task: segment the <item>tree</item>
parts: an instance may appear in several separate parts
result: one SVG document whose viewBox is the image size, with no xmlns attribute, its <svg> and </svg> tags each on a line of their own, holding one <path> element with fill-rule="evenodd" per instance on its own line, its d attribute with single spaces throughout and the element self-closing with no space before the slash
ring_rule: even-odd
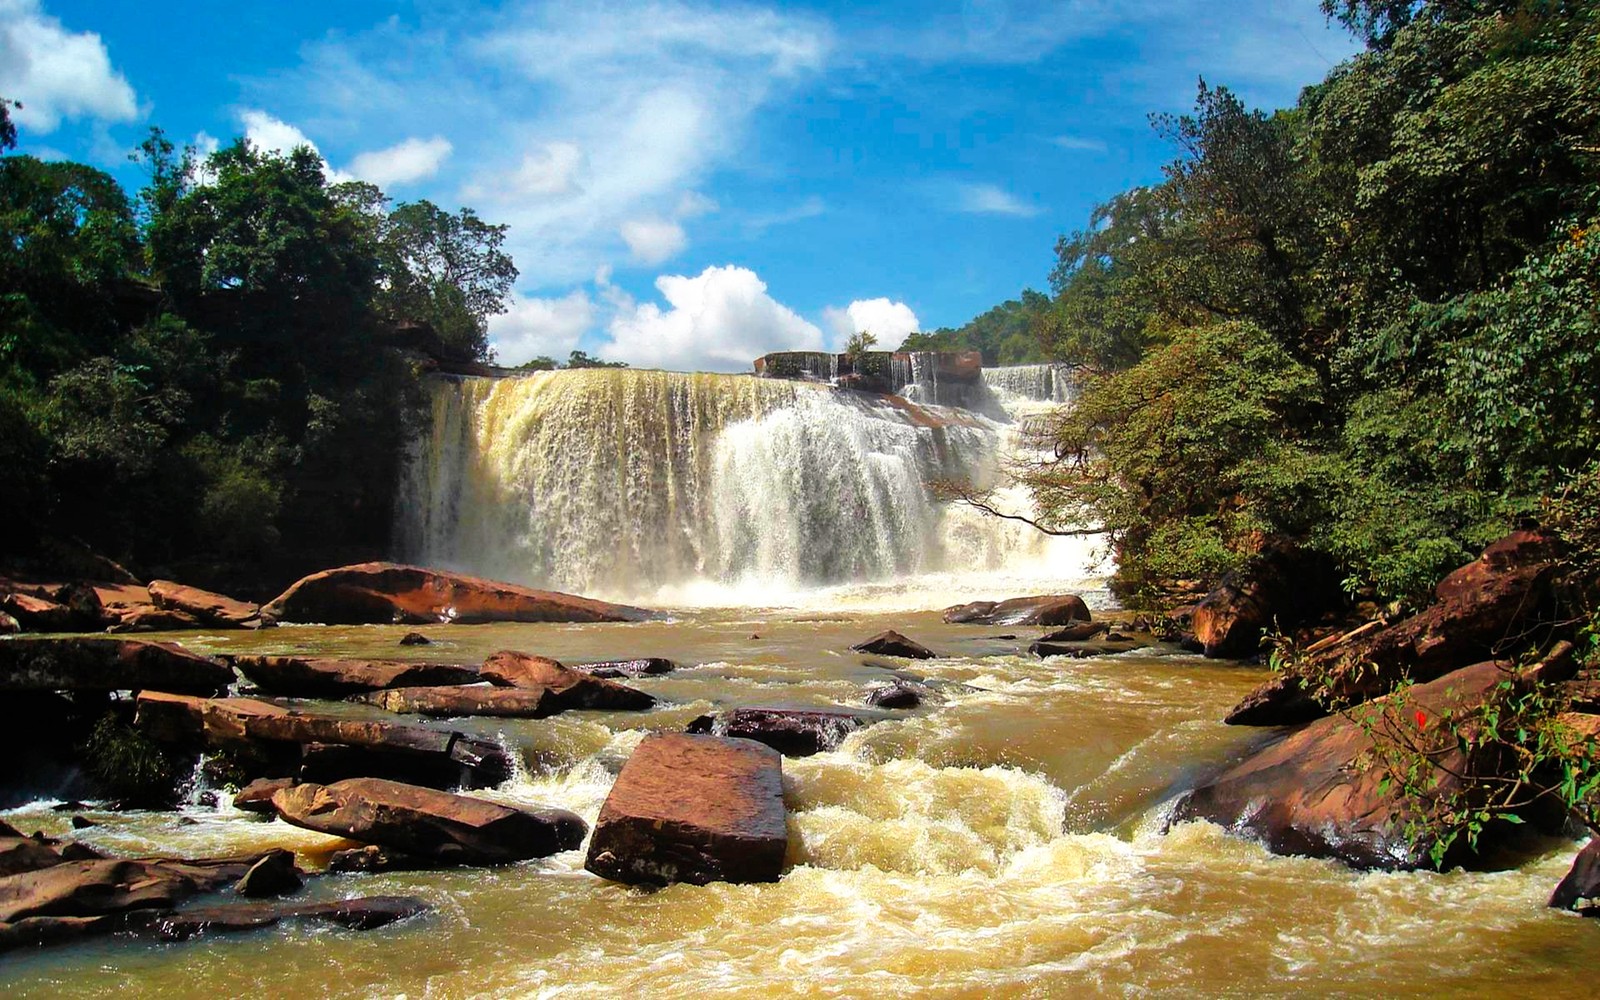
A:
<svg viewBox="0 0 1600 1000">
<path fill-rule="evenodd" d="M 381 235 L 384 286 L 378 304 L 393 317 L 422 321 L 431 325 L 445 345 L 475 359 L 488 358 L 487 317 L 503 312 L 518 272 L 510 257 L 502 250 L 508 226 L 485 223 L 470 208 L 451 215 L 426 200 L 398 205 L 388 216 Z"/>
<path fill-rule="evenodd" d="M 877 337 L 869 331 L 861 330 L 853 334 L 849 337 L 845 346 L 845 355 L 853 360 L 870 351 L 877 345 Z"/>
<path fill-rule="evenodd" d="M 0 152 L 15 148 L 17 144 L 17 132 L 10 115 L 11 107 L 22 109 L 21 103 L 0 96 Z"/>
<path fill-rule="evenodd" d="M 614 362 L 592 357 L 582 350 L 573 350 L 564 366 L 568 369 L 607 368 L 624 368 L 628 367 L 627 363 L 618 361 Z"/>
</svg>

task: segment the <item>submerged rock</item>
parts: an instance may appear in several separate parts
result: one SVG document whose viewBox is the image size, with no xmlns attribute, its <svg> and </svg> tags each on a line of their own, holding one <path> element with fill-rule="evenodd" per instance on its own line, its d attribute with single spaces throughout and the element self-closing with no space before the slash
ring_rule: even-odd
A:
<svg viewBox="0 0 1600 1000">
<path fill-rule="evenodd" d="M 1079 621 L 1040 637 L 1038 643 L 1082 642 L 1089 640 L 1109 631 L 1110 626 L 1105 622 Z"/>
<path fill-rule="evenodd" d="M 69 861 L 0 878 L 0 923 L 11 923 L 31 917 L 92 917 L 138 909 L 167 908 L 200 892 L 212 891 L 234 883 L 260 859 L 256 857 L 190 861 L 163 859 L 125 860 L 103 859 Z"/>
<path fill-rule="evenodd" d="M 346 929 L 362 931 L 374 929 L 432 911 L 432 906 L 419 898 L 407 896 L 375 896 L 318 903 L 270 903 L 236 904 L 189 908 L 180 911 L 134 915 L 123 922 L 124 928 L 135 933 L 153 935 L 168 941 L 181 941 L 206 934 L 243 932 L 273 926 L 285 920 L 311 920 L 333 924 Z"/>
<path fill-rule="evenodd" d="M 1059 656 L 1080 659 L 1115 655 L 1145 648 L 1149 644 L 1129 637 L 1109 638 L 1098 640 L 1067 642 L 1053 642 L 1042 640 L 1029 645 L 1029 652 L 1042 658 Z"/>
<path fill-rule="evenodd" d="M 561 593 L 545 591 L 439 570 L 375 561 L 328 570 L 301 579 L 262 610 L 278 621 L 335 624 L 428 624 L 510 622 L 591 622 L 636 621 L 652 617 L 649 611 Z"/>
<path fill-rule="evenodd" d="M 303 784 L 275 793 L 272 802 L 280 817 L 291 824 L 450 864 L 465 865 L 494 865 L 541 857 L 580 846 L 588 826 L 576 815 L 561 809 L 530 811 L 475 798 L 381 779 L 357 778 L 326 785 Z"/>
<path fill-rule="evenodd" d="M 489 657 L 480 670 L 480 676 L 494 684 L 526 689 L 542 689 L 550 692 L 560 710 L 577 709 L 631 711 L 649 709 L 656 704 L 651 695 L 620 683 L 567 667 L 553 659 L 512 651 L 500 651 Z"/>
<path fill-rule="evenodd" d="M 782 757 L 774 750 L 746 740 L 682 734 L 654 734 L 642 740 L 621 771 L 600 812 L 585 863 L 586 869 L 601 877 L 630 884 L 664 885 L 675 882 L 770 882 L 779 879 L 788 843 L 782 784 Z"/>
<path fill-rule="evenodd" d="M 1011 599 L 998 602 L 979 601 L 944 609 L 943 620 L 948 623 L 999 625 L 1029 625 L 1050 626 L 1065 625 L 1075 621 L 1090 621 L 1092 616 L 1084 601 L 1076 595 L 1038 595 Z"/>
<path fill-rule="evenodd" d="M 222 691 L 233 679 L 233 671 L 223 663 L 187 651 L 175 644 L 102 637 L 53 637 L 49 638 L 21 638 L 0 643 L 0 691 L 105 691 L 150 689 L 208 695 Z"/>
<path fill-rule="evenodd" d="M 850 733 L 878 721 L 876 717 L 844 709 L 820 710 L 737 708 L 730 711 L 699 717 L 687 725 L 686 732 L 752 740 L 768 745 L 786 756 L 803 757 L 837 748 Z"/>
<path fill-rule="evenodd" d="M 938 655 L 931 650 L 894 630 L 886 630 L 862 642 L 852 646 L 851 650 L 877 655 L 916 659 L 932 659 Z"/>
<path fill-rule="evenodd" d="M 570 669 L 601 678 L 641 677 L 667 673 L 676 669 L 677 664 L 669 659 L 658 657 L 641 658 L 570 665 Z"/>
<path fill-rule="evenodd" d="M 865 697 L 865 702 L 870 706 L 886 709 L 911 709 L 921 705 L 924 697 L 923 690 L 919 685 L 897 680 L 894 684 L 870 688 Z"/>
<path fill-rule="evenodd" d="M 275 695 L 311 698 L 341 698 L 354 694 L 389 688 L 473 684 L 480 680 L 476 667 L 433 663 L 409 663 L 401 661 L 334 659 L 286 656 L 240 656 L 233 659 L 235 667 L 262 692 Z"/>
<path fill-rule="evenodd" d="M 399 641 L 399 645 L 404 646 L 419 646 L 432 645 L 433 641 L 424 634 L 417 632 L 408 632 Z"/>
</svg>

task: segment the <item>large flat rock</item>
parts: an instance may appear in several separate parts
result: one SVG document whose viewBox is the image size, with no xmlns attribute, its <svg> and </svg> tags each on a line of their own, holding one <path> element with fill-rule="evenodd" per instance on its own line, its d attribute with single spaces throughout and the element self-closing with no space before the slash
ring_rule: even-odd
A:
<svg viewBox="0 0 1600 1000">
<path fill-rule="evenodd" d="M 408 624 L 518 622 L 620 622 L 644 620 L 652 615 L 645 610 L 556 592 L 543 591 L 446 571 L 375 561 L 327 570 L 302 579 L 263 608 L 263 612 L 279 621 L 332 624 L 404 623 Z"/>
<path fill-rule="evenodd" d="M 390 712 L 444 718 L 475 717 L 544 718 L 565 710 L 555 692 L 545 688 L 517 688 L 482 686 L 443 686 L 439 687 L 409 687 L 375 691 L 353 696 L 351 700 L 380 707 Z"/>
<path fill-rule="evenodd" d="M 599 814 L 584 867 L 601 877 L 630 884 L 647 884 L 776 881 L 780 876 L 787 846 L 786 818 L 782 795 L 782 758 L 774 749 L 746 740 L 682 734 L 656 734 L 644 738 L 626 763 Z"/>
<path fill-rule="evenodd" d="M 1040 595 L 1008 599 L 999 602 L 979 601 L 944 609 L 943 618 L 944 622 L 967 624 L 1061 626 L 1076 621 L 1091 621 L 1091 613 L 1080 596 L 1069 595 Z"/>
<path fill-rule="evenodd" d="M 512 774 L 512 760 L 498 744 L 462 733 L 394 721 L 350 718 L 326 713 L 301 711 L 250 698 L 205 699 L 145 691 L 138 699 L 134 725 L 153 739 L 182 745 L 242 751 L 281 775 L 315 764 L 305 777 L 402 777 L 415 783 L 449 787 L 461 784 L 480 786 L 500 784 Z M 346 748 L 335 758 L 314 759 L 308 747 L 335 746 Z"/>
<path fill-rule="evenodd" d="M 410 663 L 401 661 L 306 658 L 290 656 L 241 656 L 233 658 L 235 667 L 262 692 L 275 695 L 311 698 L 342 698 L 354 694 L 390 688 L 472 684 L 480 680 L 476 667 L 433 663 Z"/>
<path fill-rule="evenodd" d="M 149 689 L 194 694 L 215 694 L 226 688 L 235 679 L 231 668 L 218 661 L 192 653 L 177 645 L 120 638 L 76 637 L 20 638 L 0 642 L 0 691 L 104 691 Z"/>
<path fill-rule="evenodd" d="M 162 610 L 181 612 L 208 626 L 222 628 L 258 628 L 271 624 L 270 618 L 264 619 L 261 615 L 259 606 L 220 594 L 166 580 L 154 580 L 148 586 L 148 592 L 155 607 Z"/>
<path fill-rule="evenodd" d="M 381 779 L 363 778 L 336 782 L 330 785 L 302 784 L 276 792 L 271 801 L 280 818 L 294 825 L 371 844 L 449 864 L 494 865 L 541 857 L 578 847 L 588 829 L 580 817 L 563 810 L 525 810 L 480 799 Z"/>
</svg>

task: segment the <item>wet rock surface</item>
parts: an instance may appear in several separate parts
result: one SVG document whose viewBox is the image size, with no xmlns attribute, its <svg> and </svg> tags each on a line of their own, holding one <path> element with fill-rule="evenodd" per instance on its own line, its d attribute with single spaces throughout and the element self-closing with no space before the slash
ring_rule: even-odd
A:
<svg viewBox="0 0 1600 1000">
<path fill-rule="evenodd" d="M 376 706 L 398 714 L 410 714 L 434 717 L 472 717 L 543 718 L 560 713 L 564 708 L 556 694 L 548 688 L 517 688 L 484 686 L 452 687 L 416 687 L 398 688 L 353 696 L 350 700 Z"/>
<path fill-rule="evenodd" d="M 407 896 L 375 896 L 319 903 L 274 903 L 232 904 L 187 908 L 179 911 L 132 915 L 122 923 L 127 931 L 171 941 L 181 941 L 208 934 L 233 933 L 267 928 L 287 920 L 307 920 L 333 924 L 342 928 L 360 931 L 371 930 L 430 912 L 433 907 L 421 898 Z"/>
<path fill-rule="evenodd" d="M 472 624 L 496 622 L 612 622 L 645 620 L 652 614 L 641 609 L 444 571 L 376 561 L 327 570 L 305 577 L 263 608 L 263 612 L 279 621 L 333 624 Z"/>
<path fill-rule="evenodd" d="M 495 653 L 486 660 L 480 670 L 481 678 L 497 685 L 526 689 L 541 689 L 549 692 L 558 711 L 574 709 L 628 711 L 647 710 L 656 704 L 651 695 L 615 681 L 567 667 L 552 659 L 509 650 Z"/>
<path fill-rule="evenodd" d="M 851 647 L 854 651 L 877 655 L 914 659 L 931 659 L 937 656 L 932 650 L 894 630 L 887 630 Z"/>
<path fill-rule="evenodd" d="M 672 660 L 660 657 L 645 657 L 633 659 L 607 661 L 569 665 L 570 669 L 601 678 L 613 679 L 627 677 L 635 678 L 669 673 L 677 668 L 677 664 Z"/>
<path fill-rule="evenodd" d="M 1591 917 L 1600 917 L 1600 840 L 1592 839 L 1578 853 L 1569 871 L 1556 888 L 1547 905 L 1552 908 L 1576 911 Z"/>
<path fill-rule="evenodd" d="M 878 717 L 844 709 L 834 710 L 748 708 L 737 708 L 712 715 L 701 716 L 689 723 L 686 732 L 750 740 L 766 744 L 785 756 L 803 757 L 837 748 L 850 733 L 878 721 Z"/>
<path fill-rule="evenodd" d="M 584 867 L 601 877 L 630 884 L 664 885 L 675 882 L 770 882 L 779 879 L 787 846 L 781 756 L 772 749 L 747 740 L 683 734 L 654 734 L 643 739 L 622 769 L 599 814 Z"/>
<path fill-rule="evenodd" d="M 272 624 L 270 617 L 263 617 L 258 605 L 168 580 L 154 580 L 147 586 L 154 607 L 162 610 L 179 612 L 190 616 L 198 622 L 211 627 L 258 628 Z"/>
<path fill-rule="evenodd" d="M 279 816 L 291 824 L 454 865 L 496 865 L 545 856 L 579 846 L 588 826 L 574 814 L 558 809 L 530 811 L 461 795 L 379 779 L 359 778 L 323 785 L 307 783 L 274 793 L 272 802 Z"/>
<path fill-rule="evenodd" d="M 998 602 L 979 601 L 944 609 L 943 620 L 947 623 L 994 625 L 1020 625 L 1061 626 L 1076 621 L 1090 621 L 1092 616 L 1086 604 L 1076 595 L 1038 595 L 1009 599 Z"/>
<path fill-rule="evenodd" d="M 150 689 L 193 694 L 214 694 L 223 690 L 233 681 L 233 671 L 223 663 L 187 651 L 174 644 L 114 638 L 75 637 L 19 638 L 0 643 L 0 691 L 105 691 Z"/>
<path fill-rule="evenodd" d="M 341 698 L 354 694 L 389 688 L 473 684 L 480 680 L 476 667 L 450 664 L 410 663 L 400 661 L 308 658 L 289 656 L 237 656 L 233 661 L 236 668 L 260 691 L 274 695 L 311 698 Z"/>
</svg>

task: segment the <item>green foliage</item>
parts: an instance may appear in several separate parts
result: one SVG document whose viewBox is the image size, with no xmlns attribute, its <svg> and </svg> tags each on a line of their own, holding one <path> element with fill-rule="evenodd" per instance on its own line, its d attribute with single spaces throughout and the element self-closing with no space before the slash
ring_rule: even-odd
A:
<svg viewBox="0 0 1600 1000">
<path fill-rule="evenodd" d="M 849 358 L 854 359 L 874 349 L 878 342 L 876 336 L 869 331 L 861 330 L 851 335 L 848 339 L 843 353 Z"/>
<path fill-rule="evenodd" d="M 1345 570 L 1348 589 L 1403 602 L 1424 600 L 1440 575 L 1537 507 L 1537 498 L 1595 459 L 1600 437 L 1600 150 L 1600 7 L 1590 4 L 1329 2 L 1323 9 L 1368 40 L 1368 49 L 1304 91 L 1295 107 L 1270 113 L 1248 109 L 1228 89 L 1201 84 L 1193 114 L 1154 120 L 1179 151 L 1161 183 L 1120 194 L 1095 212 L 1087 228 L 1059 240 L 1046 347 L 1095 375 L 1077 413 L 1064 416 L 1056 433 L 1059 458 L 1029 475 L 1048 521 L 1111 524 L 1119 547 L 1119 590 L 1138 593 L 1176 576 L 1213 580 L 1264 534 L 1280 534 L 1332 556 Z M 1226 351 L 1206 346 L 1206 337 L 1238 337 L 1245 328 L 1255 333 Z"/>
<path fill-rule="evenodd" d="M 17 132 L 15 126 L 10 117 L 10 110 L 13 106 L 21 109 L 22 105 L 18 102 L 12 101 L 0 96 L 0 153 L 15 148 L 17 141 Z"/>
<path fill-rule="evenodd" d="M 119 720 L 115 713 L 107 713 L 93 728 L 83 747 L 84 768 L 102 795 L 134 807 L 162 808 L 171 804 L 182 775 L 177 762 L 157 744 Z"/>
<path fill-rule="evenodd" d="M 628 368 L 627 362 L 611 362 L 589 356 L 586 352 L 579 350 L 572 350 L 564 367 L 570 369 L 597 368 Z"/>
<path fill-rule="evenodd" d="M 1020 299 L 1004 302 L 957 329 L 943 328 L 929 332 L 915 332 L 908 335 L 898 349 L 902 352 L 929 351 L 942 352 L 979 351 L 986 366 L 1037 363 L 1047 359 L 1044 344 L 1053 331 L 1056 318 L 1052 302 L 1045 296 L 1030 289 L 1024 291 Z"/>
</svg>

